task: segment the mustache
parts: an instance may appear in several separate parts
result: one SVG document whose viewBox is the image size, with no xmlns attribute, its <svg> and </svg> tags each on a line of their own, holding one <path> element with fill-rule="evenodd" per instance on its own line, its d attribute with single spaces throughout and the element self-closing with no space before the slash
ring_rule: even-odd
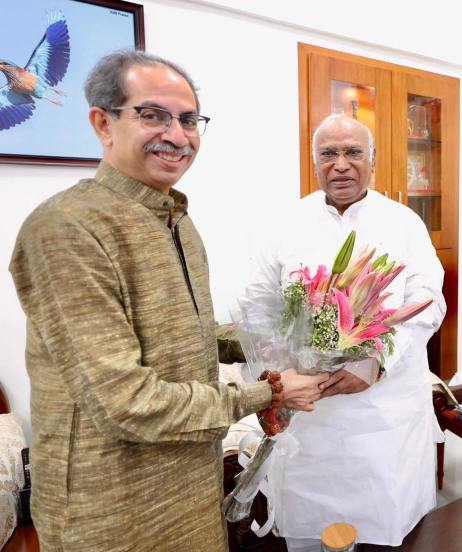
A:
<svg viewBox="0 0 462 552">
<path fill-rule="evenodd" d="M 164 142 L 159 143 L 154 143 L 146 144 L 143 149 L 146 153 L 150 153 L 163 152 L 186 156 L 193 156 L 194 150 L 190 146 L 177 147 L 170 143 Z"/>
</svg>

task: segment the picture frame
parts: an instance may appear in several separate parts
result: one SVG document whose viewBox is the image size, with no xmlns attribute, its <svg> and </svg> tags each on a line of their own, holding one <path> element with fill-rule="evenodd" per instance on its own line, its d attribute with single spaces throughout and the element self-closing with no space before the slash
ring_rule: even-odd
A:
<svg viewBox="0 0 462 552">
<path fill-rule="evenodd" d="M 0 38 L 0 163 L 83 166 L 96 166 L 100 161 L 102 148 L 88 120 L 88 107 L 84 92 L 84 83 L 89 73 L 99 59 L 115 50 L 145 48 L 143 5 L 121 0 L 4 0 Z"/>
</svg>

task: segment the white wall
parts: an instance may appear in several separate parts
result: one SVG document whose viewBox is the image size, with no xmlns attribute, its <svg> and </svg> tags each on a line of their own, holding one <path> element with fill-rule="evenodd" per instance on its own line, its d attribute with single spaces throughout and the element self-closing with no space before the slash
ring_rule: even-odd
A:
<svg viewBox="0 0 462 552">
<path fill-rule="evenodd" d="M 454 4 L 451 0 L 444 0 L 435 5 L 425 1 L 389 2 L 375 5 L 376 16 L 363 15 L 371 12 L 370 3 L 357 0 L 349 10 L 343 2 L 333 0 L 323 7 L 318 3 L 265 0 L 227 0 L 212 2 L 168 0 L 137 0 L 144 4 L 147 50 L 174 60 L 188 70 L 201 88 L 200 95 L 204 113 L 212 118 L 195 165 L 178 186 L 189 195 L 191 213 L 205 241 L 210 260 L 212 291 L 218 320 L 228 320 L 228 307 L 247 279 L 249 271 L 249 259 L 257 248 L 258 236 L 282 209 L 297 202 L 299 186 L 299 147 L 297 41 L 304 42 L 462 77 L 461 39 L 452 12 Z M 0 288 L 2 292 L 0 378 L 12 400 L 13 408 L 24 421 L 29 432 L 29 386 L 24 364 L 24 319 L 18 304 L 7 268 L 16 234 L 27 213 L 43 199 L 93 173 L 91 169 L 78 168 L 0 165 L 0 222 L 2 241 L 0 252 Z M 276 111 L 282 115 L 275 120 L 273 115 Z"/>
<path fill-rule="evenodd" d="M 283 23 L 286 27 L 303 32 L 309 31 L 336 40 L 340 37 L 363 43 L 365 46 L 378 45 L 399 51 L 427 57 L 461 67 L 461 45 L 459 13 L 455 3 L 447 0 L 436 3 L 432 0 L 390 0 L 381 4 L 367 0 L 358 0 L 348 5 L 342 0 L 332 0 L 327 3 L 315 2 L 307 0 L 234 0 L 190 0 L 190 3 L 218 7 L 227 11 L 250 16 L 269 22 Z"/>
</svg>

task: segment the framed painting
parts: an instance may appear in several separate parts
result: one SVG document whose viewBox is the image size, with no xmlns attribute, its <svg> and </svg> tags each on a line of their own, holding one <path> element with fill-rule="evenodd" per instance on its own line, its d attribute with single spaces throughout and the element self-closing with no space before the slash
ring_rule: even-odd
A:
<svg viewBox="0 0 462 552">
<path fill-rule="evenodd" d="M 0 40 L 0 163 L 7 163 L 94 166 L 98 164 L 102 150 L 88 119 L 88 108 L 83 88 L 87 76 L 99 58 L 113 51 L 123 49 L 145 49 L 143 5 L 117 0 L 3 0 Z"/>
</svg>

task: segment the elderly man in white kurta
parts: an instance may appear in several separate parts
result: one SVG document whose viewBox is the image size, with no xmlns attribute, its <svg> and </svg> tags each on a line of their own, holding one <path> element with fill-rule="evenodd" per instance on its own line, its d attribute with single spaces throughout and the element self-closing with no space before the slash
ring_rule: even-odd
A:
<svg viewBox="0 0 462 552">
<path fill-rule="evenodd" d="M 315 270 L 319 264 L 331 265 L 341 244 L 352 229 L 357 231 L 356 251 L 366 244 L 376 247 L 378 255 L 389 252 L 389 258 L 405 264 L 405 268 L 388 289 L 394 293 L 386 304 L 391 308 L 433 297 L 433 304 L 420 314 L 397 328 L 394 354 L 386 360 L 384 377 L 370 385 L 347 369 L 341 369 L 324 384 L 323 396 L 314 413 L 297 413 L 287 431 L 300 442 L 297 454 L 274 454 L 270 477 L 276 524 L 290 551 L 312 550 L 324 527 L 334 522 L 347 521 L 358 529 L 358 541 L 386 545 L 399 545 L 405 536 L 435 504 L 435 476 L 434 443 L 442 437 L 433 412 L 430 375 L 426 351 L 426 343 L 440 325 L 446 310 L 442 292 L 443 271 L 422 220 L 410 209 L 368 188 L 374 161 L 373 139 L 368 129 L 356 121 L 343 116 L 329 116 L 315 134 L 313 151 L 320 190 L 303 199 L 293 227 L 278 229 L 278 239 L 263 258 L 252 285 L 247 290 L 249 296 L 263 302 L 266 294 L 274 292 L 293 270 L 304 264 Z"/>
</svg>

